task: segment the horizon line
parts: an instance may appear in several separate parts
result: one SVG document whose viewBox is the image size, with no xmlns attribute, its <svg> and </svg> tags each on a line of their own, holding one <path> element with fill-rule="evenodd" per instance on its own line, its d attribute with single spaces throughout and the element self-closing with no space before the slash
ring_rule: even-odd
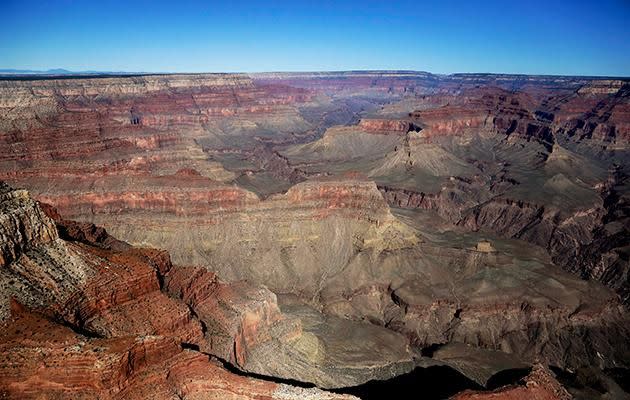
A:
<svg viewBox="0 0 630 400">
<path fill-rule="evenodd" d="M 273 74 L 323 74 L 346 73 L 395 73 L 418 74 L 427 74 L 439 77 L 444 77 L 462 75 L 485 75 L 508 76 L 547 77 L 561 77 L 607 79 L 618 79 L 625 80 L 630 79 L 630 76 L 565 74 L 528 73 L 494 72 L 463 72 L 441 73 L 431 72 L 424 70 L 402 69 L 374 69 L 320 70 L 275 70 L 250 72 L 238 71 L 217 71 L 195 72 L 164 72 L 120 71 L 104 71 L 90 70 L 78 71 L 68 70 L 64 68 L 52 68 L 45 70 L 10 68 L 0 68 L 0 77 L 5 78 L 9 77 L 24 78 L 35 78 L 39 77 L 43 78 L 60 77 L 62 78 L 109 77 L 171 75 L 195 75 L 228 74 L 250 75 Z"/>
</svg>

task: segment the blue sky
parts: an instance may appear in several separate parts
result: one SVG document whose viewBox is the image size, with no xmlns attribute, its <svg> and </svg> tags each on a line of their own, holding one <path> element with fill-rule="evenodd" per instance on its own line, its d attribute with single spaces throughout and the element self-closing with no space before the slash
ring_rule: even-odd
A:
<svg viewBox="0 0 630 400">
<path fill-rule="evenodd" d="M 0 0 L 0 68 L 38 69 L 61 68 L 77 70 L 142 71 L 150 72 L 293 71 L 375 69 L 400 69 L 423 70 L 436 73 L 485 72 L 630 76 L 630 0 L 570 1 L 456 1 L 440 0 L 435 2 L 409 1 L 236 1 L 142 1 Z"/>
</svg>

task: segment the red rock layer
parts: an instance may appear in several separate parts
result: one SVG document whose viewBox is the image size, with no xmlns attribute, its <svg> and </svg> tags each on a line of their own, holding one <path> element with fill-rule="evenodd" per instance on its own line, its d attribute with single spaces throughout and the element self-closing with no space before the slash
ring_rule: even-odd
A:
<svg viewBox="0 0 630 400">
<path fill-rule="evenodd" d="M 3 398 L 120 399 L 171 399 L 175 396 L 214 399 L 230 396 L 244 399 L 283 398 L 302 394 L 324 399 L 343 397 L 315 390 L 305 390 L 233 375 L 210 361 L 206 354 L 182 348 L 209 350 L 222 356 L 226 353 L 235 364 L 246 362 L 249 351 L 270 338 L 269 327 L 282 318 L 274 295 L 266 289 L 252 287 L 243 282 L 231 286 L 223 284 L 206 270 L 180 269 L 171 265 L 169 254 L 160 250 L 129 247 L 89 224 L 78 224 L 60 219 L 54 208 L 46 207 L 47 213 L 57 219 L 64 240 L 58 238 L 54 229 L 48 233 L 52 221 L 24 191 L 14 191 L 2 184 L 1 188 L 4 201 L 0 202 L 0 228 L 19 245 L 16 252 L 12 247 L 2 248 L 5 263 L 0 271 L 2 318 L 0 325 L 0 394 Z M 166 279 L 177 296 L 170 297 L 160 289 Z M 32 304 L 37 313 L 26 309 L 22 303 Z M 193 305 L 199 317 L 192 314 Z M 4 302 L 11 303 L 9 311 Z"/>
<path fill-rule="evenodd" d="M 37 196 L 40 201 L 54 205 L 62 214 L 72 218 L 93 214 L 117 214 L 137 210 L 149 211 L 176 216 L 212 215 L 218 213 L 229 213 L 241 210 L 246 206 L 258 203 L 258 197 L 252 193 L 237 187 L 221 184 L 196 174 L 178 174 L 161 176 L 146 176 L 130 178 L 112 176 L 105 182 L 97 181 L 104 184 L 98 190 L 90 191 L 86 188 L 96 183 L 94 179 L 59 179 L 59 191 L 41 194 Z M 69 194 L 63 193 L 72 186 L 82 191 L 77 194 Z"/>
<path fill-rule="evenodd" d="M 577 141 L 593 141 L 597 143 L 613 143 L 612 149 L 625 149 L 630 141 L 630 85 L 627 84 L 606 97 L 599 91 L 578 95 L 568 100 L 566 104 L 561 106 L 559 111 L 556 125 L 559 132 Z"/>
<path fill-rule="evenodd" d="M 56 208 L 48 204 L 40 202 L 38 205 L 47 216 L 54 220 L 60 238 L 69 241 L 84 243 L 93 246 L 108 249 L 121 251 L 130 248 L 130 245 L 109 235 L 105 229 L 88 222 L 79 222 L 65 219 L 61 216 Z"/>
<path fill-rule="evenodd" d="M 13 319 L 0 330 L 0 396 L 9 399 L 38 399 L 45 398 L 68 399 L 153 399 L 192 398 L 204 400 L 232 398 L 245 399 L 269 399 L 305 395 L 317 399 L 349 399 L 350 396 L 335 395 L 315 390 L 305 390 L 258 380 L 230 373 L 201 353 L 182 349 L 173 338 L 162 336 L 127 336 L 108 339 L 88 338 L 80 335 L 67 328 L 14 305 Z"/>
<path fill-rule="evenodd" d="M 523 399 L 540 400 L 569 400 L 573 398 L 559 382 L 555 378 L 549 370 L 541 365 L 536 365 L 531 372 L 525 379 L 525 384 L 521 386 L 514 386 L 502 388 L 490 393 L 486 392 L 464 392 L 453 397 L 454 400 L 519 400 Z"/>
<path fill-rule="evenodd" d="M 604 85 L 599 89 L 590 92 L 586 87 L 576 93 L 559 95 L 548 91 L 542 100 L 530 92 L 516 92 L 488 87 L 465 91 L 457 96 L 446 95 L 449 104 L 439 107 L 415 111 L 409 114 L 413 121 L 427 128 L 424 133 L 428 136 L 441 135 L 462 135 L 481 132 L 513 135 L 529 140 L 534 139 L 539 141 L 553 143 L 553 134 L 559 134 L 569 138 L 593 140 L 627 146 L 630 132 L 630 101 L 628 85 Z"/>
<path fill-rule="evenodd" d="M 351 180 L 335 180 L 307 181 L 294 186 L 288 190 L 285 197 L 290 209 L 300 209 L 314 214 L 318 218 L 335 213 L 363 218 L 377 218 L 389 213 L 388 206 L 379 193 L 374 182 L 359 179 Z M 276 200 L 285 199 L 277 195 Z"/>
<path fill-rule="evenodd" d="M 256 288 L 244 282 L 225 284 L 219 281 L 214 273 L 208 271 L 204 268 L 185 268 L 181 267 L 173 270 L 166 278 L 166 285 L 168 292 L 188 305 L 206 328 L 207 351 L 242 367 L 246 365 L 248 354 L 250 350 L 272 338 L 270 330 L 273 325 L 285 318 L 280 312 L 275 295 L 265 288 Z M 295 337 L 302 331 L 296 325 Z"/>
<path fill-rule="evenodd" d="M 517 136 L 529 140 L 552 141 L 550 129 L 539 118 L 534 112 L 535 108 L 535 100 L 525 93 L 516 93 L 495 88 L 482 88 L 468 91 L 458 97 L 456 103 L 433 109 L 415 111 L 410 114 L 411 118 L 419 124 L 428 128 L 424 133 L 429 136 L 436 135 L 461 135 L 482 132 L 491 132 Z"/>
<path fill-rule="evenodd" d="M 403 120 L 375 119 L 362 119 L 359 123 L 359 127 L 366 132 L 375 133 L 382 133 L 386 134 L 389 133 L 402 134 L 406 133 L 415 128 L 415 127 L 411 122 Z"/>
<path fill-rule="evenodd" d="M 220 146 L 225 135 L 256 135 L 257 130 L 238 129 L 241 120 L 245 120 L 251 125 L 261 119 L 278 121 L 281 126 L 284 118 L 302 121 L 300 128 L 292 125 L 286 130 L 296 131 L 308 128 L 308 124 L 300 119 L 294 106 L 309 100 L 311 96 L 306 90 L 277 85 L 254 85 L 246 75 L 186 75 L 28 81 L 0 81 L 0 178 L 35 189 L 29 180 L 33 177 L 46 177 L 50 183 L 56 178 L 74 176 L 78 179 L 91 175 L 98 177 L 123 174 L 127 176 L 173 174 L 177 169 L 194 167 L 202 174 L 221 181 L 231 180 L 235 175 L 224 170 L 218 163 L 210 161 L 203 151 L 206 142 L 214 140 L 214 146 Z M 228 128 L 232 122 L 236 128 Z"/>
<path fill-rule="evenodd" d="M 62 303 L 42 303 L 41 311 L 52 317 L 59 318 L 72 325 L 104 337 L 124 336 L 130 334 L 170 334 L 182 342 L 197 343 L 202 339 L 201 325 L 193 319 L 187 307 L 162 293 L 158 277 L 168 272 L 172 266 L 168 253 L 160 250 L 132 248 L 110 238 L 104 230 L 99 237 L 92 238 L 88 235 L 96 229 L 90 224 L 79 224 L 58 220 L 59 227 L 68 240 L 74 240 L 75 244 L 59 242 L 55 229 L 54 234 L 46 233 L 44 240 L 38 239 L 43 229 L 50 228 L 52 221 L 28 196 L 25 191 L 12 191 L 8 194 L 24 196 L 17 200 L 13 197 L 13 207 L 20 210 L 21 220 L 30 221 L 30 225 L 19 228 L 10 236 L 19 237 L 22 231 L 28 256 L 34 262 L 24 262 L 22 267 L 17 267 L 19 279 L 29 286 L 46 285 L 58 292 Z M 61 277 L 53 275 L 36 283 L 32 279 L 43 274 L 48 267 L 46 257 L 35 253 L 31 256 L 29 251 L 41 247 L 44 251 L 47 246 L 66 246 L 75 256 L 62 262 L 75 264 L 61 267 L 76 270 L 75 274 L 84 276 L 82 280 L 69 287 L 60 286 Z M 113 244 L 122 251 L 107 250 L 103 244 Z M 59 217 L 55 210 L 47 207 L 47 212 L 54 217 Z M 2 217 L 10 216 L 4 202 Z M 5 260 L 13 253 L 4 251 Z M 48 290 L 43 286 L 37 290 Z M 12 266 L 6 265 L 11 270 Z"/>
<path fill-rule="evenodd" d="M 39 201 L 55 206 L 61 214 L 74 219 L 92 219 L 94 215 L 101 217 L 109 215 L 134 215 L 140 225 L 151 226 L 155 224 L 148 212 L 168 216 L 170 220 L 181 218 L 199 224 L 210 224 L 245 214 L 264 213 L 273 218 L 286 217 L 287 213 L 294 212 L 299 219 L 319 219 L 334 214 L 355 218 L 377 218 L 388 211 L 388 207 L 380 195 L 373 182 L 361 179 L 324 180 L 303 182 L 294 186 L 284 195 L 274 195 L 263 202 L 254 194 L 238 187 L 221 184 L 196 174 L 179 174 L 171 176 L 126 178 L 122 177 L 110 177 L 108 186 L 89 192 L 88 187 L 95 184 L 94 180 L 84 179 L 80 180 L 74 179 L 61 180 L 56 191 L 36 195 Z M 65 194 L 73 186 L 79 193 Z M 166 219 L 159 222 L 165 226 L 170 222 Z M 281 209 L 284 215 L 277 214 Z"/>
<path fill-rule="evenodd" d="M 161 265 L 170 266 L 170 260 L 164 252 L 146 249 L 134 249 L 120 253 L 109 254 L 102 250 L 88 249 L 99 258 L 94 258 L 97 269 L 95 279 L 90 280 L 81 291 L 71 296 L 66 303 L 60 306 L 59 312 L 65 320 L 86 330 L 105 337 L 125 336 L 129 334 L 162 335 L 169 334 L 181 342 L 198 344 L 203 339 L 201 325 L 194 319 L 185 305 L 170 298 L 161 292 L 157 271 Z"/>
</svg>

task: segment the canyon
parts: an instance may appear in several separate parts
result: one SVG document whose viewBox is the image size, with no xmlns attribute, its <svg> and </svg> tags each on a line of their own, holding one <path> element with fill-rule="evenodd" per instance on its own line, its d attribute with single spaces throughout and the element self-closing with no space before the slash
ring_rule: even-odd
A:
<svg viewBox="0 0 630 400">
<path fill-rule="evenodd" d="M 359 72 L 158 75 L 0 78 L 0 182 L 0 244 L 0 398 L 188 398 L 288 399 L 383 398 L 402 387 L 425 392 L 428 398 L 493 399 L 629 398 L 630 322 L 630 79 L 483 74 L 438 75 L 410 71 L 367 71 Z"/>
</svg>

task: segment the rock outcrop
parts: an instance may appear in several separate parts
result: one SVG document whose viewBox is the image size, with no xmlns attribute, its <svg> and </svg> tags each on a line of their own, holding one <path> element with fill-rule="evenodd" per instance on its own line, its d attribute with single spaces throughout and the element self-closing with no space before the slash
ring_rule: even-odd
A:
<svg viewBox="0 0 630 400">
<path fill-rule="evenodd" d="M 59 219 L 57 213 L 48 206 L 47 212 L 57 219 L 57 224 L 65 239 L 59 238 L 55 224 L 24 190 L 13 191 L 3 183 L 0 207 L 3 235 L 14 240 L 2 248 L 3 264 L 0 269 L 2 321 L 0 327 L 1 366 L 0 393 L 7 398 L 98 398 L 111 399 L 170 398 L 174 397 L 212 399 L 229 395 L 241 398 L 295 398 L 306 396 L 323 399 L 346 398 L 313 389 L 304 389 L 254 379 L 229 372 L 199 349 L 220 354 L 224 347 L 212 345 L 215 337 L 222 344 L 228 339 L 240 358 L 266 338 L 263 331 L 281 314 L 271 293 L 269 312 L 258 307 L 260 298 L 241 296 L 245 292 L 262 294 L 244 283 L 231 288 L 211 278 L 216 290 L 203 284 L 204 279 L 200 279 L 197 294 L 181 293 L 189 305 L 162 292 L 164 281 L 178 288 L 174 282 L 188 274 L 188 270 L 172 266 L 168 253 L 158 250 L 132 248 L 93 226 Z M 198 319 L 195 310 L 205 311 L 201 304 L 191 301 L 191 297 L 216 305 Z M 209 324 L 225 329 L 207 331 Z M 268 314 L 269 318 L 260 322 L 260 317 Z"/>
<path fill-rule="evenodd" d="M 167 290 L 171 295 L 184 301 L 194 312 L 204 326 L 204 333 L 209 342 L 203 345 L 206 351 L 242 368 L 246 365 L 250 350 L 263 342 L 272 340 L 271 328 L 285 318 L 278 306 L 276 296 L 266 288 L 255 288 L 244 282 L 240 282 L 229 285 L 219 281 L 215 274 L 203 268 L 179 267 L 167 275 L 165 283 Z M 294 321 L 292 331 L 286 332 L 288 336 L 301 336 L 301 327 L 298 321 Z"/>
<path fill-rule="evenodd" d="M 45 217 L 43 213 L 30 198 L 27 191 L 23 190 L 13 191 L 5 182 L 0 182 L 0 202 L 3 212 L 0 222 L 0 266 L 5 267 L 19 258 L 29 245 L 50 243 L 55 241 L 58 237 L 54 224 L 51 220 Z"/>
<path fill-rule="evenodd" d="M 359 123 L 360 128 L 367 132 L 382 133 L 386 134 L 389 133 L 394 133 L 403 134 L 408 132 L 412 130 L 419 130 L 420 128 L 408 121 L 402 120 L 373 119 L 362 119 Z"/>
<path fill-rule="evenodd" d="M 491 393 L 481 393 L 467 392 L 454 396 L 453 399 L 460 400 L 481 400 L 488 399 L 505 400 L 518 399 L 547 400 L 569 400 L 573 398 L 561 384 L 556 379 L 551 371 L 538 363 L 529 375 L 525 379 L 524 385 L 501 388 Z"/>
<path fill-rule="evenodd" d="M 264 284 L 278 293 L 302 293 L 310 298 L 318 293 L 326 282 L 326 275 L 338 274 L 356 253 L 377 254 L 411 246 L 418 241 L 413 231 L 393 218 L 386 204 L 373 182 L 360 178 L 326 179 L 301 183 L 291 188 L 286 194 L 272 196 L 262 202 L 252 193 L 237 187 L 217 184 L 201 176 L 183 176 L 176 179 L 177 187 L 168 176 L 145 180 L 141 186 L 147 192 L 134 192 L 134 185 L 139 181 L 119 179 L 115 191 L 74 196 L 47 194 L 39 196 L 41 200 L 54 205 L 64 214 L 74 219 L 87 219 L 105 227 L 117 237 L 122 237 L 134 244 L 148 244 L 169 248 L 176 263 L 190 265 L 205 264 L 217 271 L 222 279 L 229 280 L 245 279 Z M 152 223 L 149 210 L 165 216 L 159 225 Z M 200 227 L 191 231 L 190 226 Z"/>
<path fill-rule="evenodd" d="M 196 351 L 183 349 L 172 337 L 147 335 L 106 338 L 85 337 L 68 328 L 36 314 L 22 309 L 16 304 L 9 324 L 0 330 L 0 377 L 0 393 L 6 398 L 34 399 L 45 398 L 72 399 L 161 399 L 184 398 L 207 399 L 235 398 L 244 399 L 297 399 L 301 398 L 326 399 L 349 399 L 350 396 L 336 395 L 314 389 L 305 389 L 236 375 L 224 369 L 221 364 Z"/>
</svg>

